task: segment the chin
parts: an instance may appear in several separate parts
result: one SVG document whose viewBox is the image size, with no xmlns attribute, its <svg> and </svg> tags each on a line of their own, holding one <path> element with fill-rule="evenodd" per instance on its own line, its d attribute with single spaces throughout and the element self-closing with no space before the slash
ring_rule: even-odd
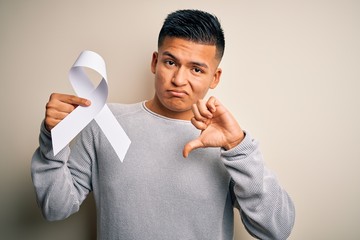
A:
<svg viewBox="0 0 360 240">
<path fill-rule="evenodd" d="M 167 109 L 175 113 L 183 113 L 188 111 L 192 108 L 175 107 L 172 106 L 168 107 L 167 108 Z"/>
<path fill-rule="evenodd" d="M 177 102 L 170 101 L 172 102 L 165 103 L 164 106 L 168 109 L 174 112 L 180 112 L 178 113 L 189 111 L 187 110 L 191 110 L 191 104 L 187 104 L 181 101 L 180 102 L 176 101 Z"/>
</svg>

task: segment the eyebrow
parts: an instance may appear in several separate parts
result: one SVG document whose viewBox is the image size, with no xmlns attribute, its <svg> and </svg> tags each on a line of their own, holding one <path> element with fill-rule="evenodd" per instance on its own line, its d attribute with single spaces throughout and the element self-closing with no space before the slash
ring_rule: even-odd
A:
<svg viewBox="0 0 360 240">
<path fill-rule="evenodd" d="M 189 62 L 193 65 L 195 65 L 200 66 L 205 68 L 209 68 L 207 64 L 199 62 L 193 61 L 191 62 Z M 167 51 L 166 51 L 161 55 L 165 55 L 168 56 L 172 58 L 176 61 L 179 61 L 177 57 L 174 56 L 174 55 Z"/>
</svg>

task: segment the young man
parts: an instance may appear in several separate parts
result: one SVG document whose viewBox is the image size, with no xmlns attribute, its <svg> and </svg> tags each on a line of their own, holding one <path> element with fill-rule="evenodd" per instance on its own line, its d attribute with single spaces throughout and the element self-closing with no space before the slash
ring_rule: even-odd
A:
<svg viewBox="0 0 360 240">
<path fill-rule="evenodd" d="M 52 94 L 46 108 L 46 117 L 40 133 L 40 146 L 34 154 L 32 162 L 32 176 L 39 204 L 45 217 L 49 220 L 63 219 L 79 210 L 80 205 L 90 191 L 94 194 L 97 211 L 98 239 L 233 239 L 233 207 L 238 208 L 245 226 L 251 235 L 261 239 L 286 239 L 290 234 L 294 221 L 294 206 L 286 192 L 281 188 L 273 174 L 265 167 L 257 143 L 249 134 L 244 132 L 229 111 L 214 96 L 207 100 L 203 100 L 208 90 L 217 87 L 222 72 L 219 66 L 224 50 L 224 34 L 216 17 L 205 12 L 194 10 L 180 10 L 168 15 L 160 32 L 158 42 L 158 51 L 153 53 L 151 65 L 151 69 L 155 76 L 155 95 L 151 100 L 129 105 L 117 104 L 110 104 L 110 108 L 132 141 L 123 163 L 120 162 L 111 146 L 94 120 L 81 132 L 74 144 L 54 156 L 52 150 L 50 130 L 78 105 L 87 106 L 91 103 L 85 99 L 74 96 L 61 94 Z"/>
</svg>

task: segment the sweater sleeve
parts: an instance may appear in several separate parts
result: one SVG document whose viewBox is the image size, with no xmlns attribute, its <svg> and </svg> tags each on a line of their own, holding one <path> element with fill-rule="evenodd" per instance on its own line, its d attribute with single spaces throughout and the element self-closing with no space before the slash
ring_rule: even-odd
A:
<svg viewBox="0 0 360 240">
<path fill-rule="evenodd" d="M 42 123 L 39 139 L 39 146 L 33 155 L 31 165 L 31 173 L 38 204 L 42 211 L 43 215 L 47 220 L 51 221 L 64 219 L 79 210 L 81 204 L 91 190 L 91 163 L 92 155 L 88 145 L 88 141 L 83 141 L 84 137 L 78 137 L 71 151 L 69 145 L 54 156 L 52 148 L 51 134 Z M 86 136 L 87 135 L 83 133 L 81 134 Z"/>
<path fill-rule="evenodd" d="M 236 147 L 228 151 L 222 150 L 222 159 L 232 178 L 231 187 L 236 198 L 236 203 L 241 215 L 242 220 L 246 228 L 252 236 L 261 239 L 287 239 L 290 234 L 294 224 L 295 218 L 295 211 L 293 203 L 286 191 L 282 189 L 273 173 L 264 166 L 263 158 L 259 150 L 258 143 L 246 133 L 244 140 Z"/>
</svg>

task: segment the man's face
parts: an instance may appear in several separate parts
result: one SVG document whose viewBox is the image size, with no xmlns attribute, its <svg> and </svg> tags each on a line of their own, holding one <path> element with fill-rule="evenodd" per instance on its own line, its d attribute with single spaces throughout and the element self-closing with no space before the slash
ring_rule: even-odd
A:
<svg viewBox="0 0 360 240">
<path fill-rule="evenodd" d="M 220 79 L 221 71 L 218 67 L 219 61 L 216 57 L 216 47 L 213 45 L 205 45 L 178 38 L 174 38 L 166 37 L 158 52 L 154 52 L 152 59 L 151 69 L 155 76 L 155 97 L 146 104 L 153 111 L 164 116 L 172 118 L 188 120 L 193 116 L 191 109 L 192 104 L 196 103 L 197 100 L 204 98 L 209 88 L 212 89 L 216 87 Z"/>
</svg>

